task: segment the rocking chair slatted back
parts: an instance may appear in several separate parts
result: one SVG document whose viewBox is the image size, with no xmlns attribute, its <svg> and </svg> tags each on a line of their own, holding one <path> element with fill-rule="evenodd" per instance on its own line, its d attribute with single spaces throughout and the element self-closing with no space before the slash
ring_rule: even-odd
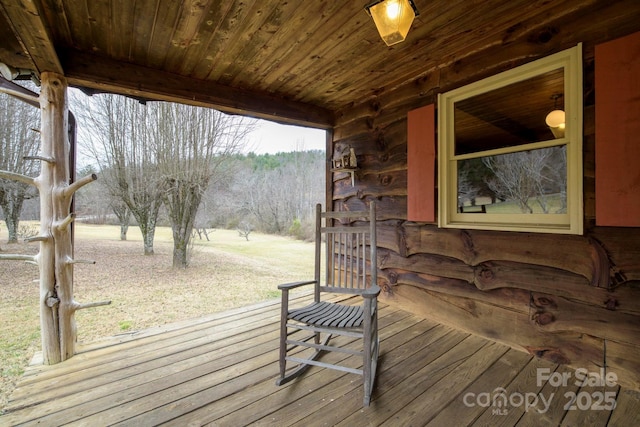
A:
<svg viewBox="0 0 640 427">
<path fill-rule="evenodd" d="M 371 260 L 376 258 L 376 244 L 375 221 L 370 221 L 371 212 L 351 212 L 347 211 L 327 212 L 321 212 L 321 206 L 317 205 L 317 218 L 325 220 L 325 226 L 318 220 L 316 236 L 316 257 L 320 256 L 322 240 L 325 239 L 324 282 L 320 277 L 321 260 L 316 258 L 316 278 L 319 284 L 317 292 L 329 292 L 358 294 L 369 287 L 371 283 L 377 284 L 377 269 L 371 269 Z"/>
</svg>

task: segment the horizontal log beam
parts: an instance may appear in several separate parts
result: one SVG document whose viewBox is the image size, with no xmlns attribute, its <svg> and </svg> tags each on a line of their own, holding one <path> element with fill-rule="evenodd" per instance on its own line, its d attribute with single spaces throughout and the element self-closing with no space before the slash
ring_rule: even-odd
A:
<svg viewBox="0 0 640 427">
<path fill-rule="evenodd" d="M 327 129 L 333 127 L 333 114 L 328 110 L 314 105 L 297 102 L 272 94 L 260 93 L 190 78 L 98 56 L 75 51 L 71 51 L 61 56 L 66 78 L 71 86 L 93 89 L 97 92 L 113 92 L 137 98 L 175 102 L 213 108 L 229 114 L 238 114 L 276 121 L 281 123 Z"/>
<path fill-rule="evenodd" d="M 640 322 L 638 322 L 638 316 L 622 313 L 616 310 L 576 302 L 566 298 L 548 294 L 532 293 L 530 307 L 534 313 L 531 318 L 532 323 L 543 332 L 571 331 L 585 333 L 605 339 L 636 346 L 640 346 Z"/>
<path fill-rule="evenodd" d="M 387 302 L 399 305 L 417 314 L 455 328 L 499 342 L 549 361 L 594 370 L 604 365 L 604 343 L 602 339 L 581 333 L 571 332 L 542 333 L 530 324 L 529 314 L 474 299 L 448 295 L 408 285 L 398 284 L 394 289 L 393 296 L 382 298 Z"/>
<path fill-rule="evenodd" d="M 487 231 L 442 229 L 429 225 L 423 225 L 407 222 L 404 226 L 403 232 L 405 247 L 398 247 L 399 254 L 407 256 L 419 253 L 430 253 L 458 259 L 473 267 L 488 261 L 509 261 L 527 263 L 534 259 L 536 264 L 568 271 L 585 277 L 592 286 L 608 287 L 609 275 L 608 260 L 602 257 L 607 255 L 597 248 L 594 243 L 580 236 L 564 236 L 561 245 L 557 244 L 557 239 L 554 235 L 530 233 L 519 233 L 516 239 L 512 233 L 498 233 Z"/>
</svg>

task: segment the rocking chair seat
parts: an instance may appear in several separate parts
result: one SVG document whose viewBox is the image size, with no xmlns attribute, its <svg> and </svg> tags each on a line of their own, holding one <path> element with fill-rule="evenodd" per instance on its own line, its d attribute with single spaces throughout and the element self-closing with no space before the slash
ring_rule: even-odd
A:
<svg viewBox="0 0 640 427">
<path fill-rule="evenodd" d="M 364 320 L 364 311 L 362 306 L 350 306 L 320 301 L 299 309 L 291 310 L 288 315 L 289 319 L 298 321 L 315 326 L 347 328 L 357 328 L 361 327 Z"/>
</svg>

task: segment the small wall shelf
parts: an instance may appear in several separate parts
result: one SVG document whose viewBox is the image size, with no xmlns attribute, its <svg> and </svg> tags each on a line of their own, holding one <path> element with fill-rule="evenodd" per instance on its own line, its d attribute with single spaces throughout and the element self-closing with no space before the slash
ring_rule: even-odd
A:
<svg viewBox="0 0 640 427">
<path fill-rule="evenodd" d="M 347 152 L 342 154 L 341 156 L 337 157 L 332 160 L 332 167 L 331 172 L 348 172 L 351 176 L 351 180 L 352 186 L 355 186 L 355 172 L 357 169 L 357 158 L 354 149 L 350 147 Z"/>
<path fill-rule="evenodd" d="M 342 167 L 344 168 L 339 168 L 331 169 L 331 172 L 337 173 L 341 172 L 345 172 L 350 174 L 351 176 L 351 182 L 352 186 L 355 186 L 355 173 L 357 169 L 357 167 Z"/>
</svg>

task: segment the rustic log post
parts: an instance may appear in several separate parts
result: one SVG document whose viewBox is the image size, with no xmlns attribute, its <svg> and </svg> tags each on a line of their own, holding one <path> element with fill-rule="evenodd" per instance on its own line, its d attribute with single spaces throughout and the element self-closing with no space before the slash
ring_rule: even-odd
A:
<svg viewBox="0 0 640 427">
<path fill-rule="evenodd" d="M 94 174 L 70 185 L 69 160 L 67 84 L 65 77 L 54 73 L 46 72 L 41 75 L 42 88 L 40 96 L 40 102 L 42 117 L 41 137 L 42 141 L 41 152 L 42 163 L 41 174 L 36 180 L 40 191 L 41 209 L 40 251 L 38 258 L 40 269 L 40 297 L 43 358 L 45 364 L 54 364 L 74 356 L 77 335 L 74 315 L 76 310 L 84 307 L 73 300 L 73 245 L 70 225 L 76 216 L 70 212 L 73 195 L 79 188 L 96 179 Z M 94 304 L 103 305 L 109 302 Z"/>
<path fill-rule="evenodd" d="M 38 255 L 38 261 L 40 272 L 40 315 L 43 358 L 44 364 L 54 364 L 62 361 L 60 330 L 58 311 L 60 299 L 59 293 L 65 294 L 64 285 L 56 282 L 56 237 L 61 238 L 61 233 L 53 234 L 55 218 L 54 197 L 55 187 L 68 184 L 67 172 L 68 144 L 66 129 L 67 121 L 66 79 L 56 74 L 44 72 L 41 76 L 42 90 L 39 98 L 41 111 L 41 155 L 51 160 L 42 162 L 40 175 L 36 179 L 40 194 L 40 234 L 43 238 L 40 242 L 40 251 Z"/>
</svg>

